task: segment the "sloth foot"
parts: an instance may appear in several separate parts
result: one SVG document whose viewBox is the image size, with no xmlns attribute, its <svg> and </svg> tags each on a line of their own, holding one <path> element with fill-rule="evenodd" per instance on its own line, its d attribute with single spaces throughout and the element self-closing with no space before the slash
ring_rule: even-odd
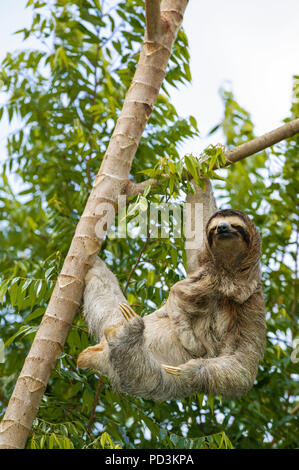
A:
<svg viewBox="0 0 299 470">
<path fill-rule="evenodd" d="M 175 376 L 180 376 L 182 369 L 180 367 L 176 367 L 163 364 L 162 363 L 162 368 L 168 373 Z"/>
<path fill-rule="evenodd" d="M 89 368 L 93 368 L 99 370 L 99 366 L 105 349 L 105 342 L 103 339 L 100 343 L 94 346 L 91 346 L 82 351 L 79 355 L 77 359 L 77 366 L 80 368 L 84 369 Z"/>
</svg>

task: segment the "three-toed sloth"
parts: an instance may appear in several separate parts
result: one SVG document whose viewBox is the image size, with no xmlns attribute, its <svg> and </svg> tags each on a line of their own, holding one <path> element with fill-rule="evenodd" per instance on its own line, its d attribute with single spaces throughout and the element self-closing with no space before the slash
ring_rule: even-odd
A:
<svg viewBox="0 0 299 470">
<path fill-rule="evenodd" d="M 100 258 L 87 273 L 84 300 L 84 314 L 90 333 L 102 341 L 97 345 L 87 348 L 79 355 L 78 366 L 82 368 L 93 368 L 107 376 L 115 389 L 129 394 L 159 401 L 183 398 L 194 393 L 201 393 L 231 397 L 239 396 L 245 393 L 252 387 L 257 374 L 258 365 L 264 353 L 266 332 L 264 299 L 261 284 L 260 261 L 260 238 L 256 227 L 246 214 L 236 210 L 227 209 L 216 212 L 209 220 L 206 227 L 206 247 L 199 255 L 197 268 L 185 279 L 178 282 L 171 288 L 167 302 L 158 310 L 142 318 L 133 312 L 121 291 L 116 278 Z"/>
</svg>

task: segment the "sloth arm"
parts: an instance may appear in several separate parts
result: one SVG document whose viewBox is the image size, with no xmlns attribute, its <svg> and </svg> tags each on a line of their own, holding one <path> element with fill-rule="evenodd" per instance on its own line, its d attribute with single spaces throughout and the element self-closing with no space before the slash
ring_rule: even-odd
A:
<svg viewBox="0 0 299 470">
<path fill-rule="evenodd" d="M 263 299 L 261 293 L 258 293 L 249 299 L 247 307 L 242 314 L 243 318 L 239 321 L 239 325 L 228 335 L 224 345 L 219 355 L 213 358 L 193 359 L 177 367 L 164 367 L 167 372 L 178 377 L 184 382 L 189 383 L 194 391 L 214 395 L 220 395 L 229 397 L 240 396 L 250 390 L 256 377 L 258 369 L 258 365 L 264 353 L 266 332 L 265 315 L 265 311 L 263 305 Z"/>
</svg>

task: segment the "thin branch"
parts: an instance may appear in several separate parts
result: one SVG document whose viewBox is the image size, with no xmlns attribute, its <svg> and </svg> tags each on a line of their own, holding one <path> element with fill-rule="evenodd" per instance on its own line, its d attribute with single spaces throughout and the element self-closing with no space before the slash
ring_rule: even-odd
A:
<svg viewBox="0 0 299 470">
<path fill-rule="evenodd" d="M 294 407 L 296 408 L 294 408 L 290 411 L 291 415 L 293 415 L 299 411 L 299 403 L 296 403 L 298 404 Z"/>
<path fill-rule="evenodd" d="M 2 392 L 1 390 L 0 392 L 0 403 L 1 401 L 3 405 L 6 405 L 7 401 L 7 400 L 3 393 Z"/>
<path fill-rule="evenodd" d="M 133 196 L 137 194 L 142 194 L 146 188 L 146 187 L 150 185 L 157 186 L 162 184 L 164 180 L 157 180 L 152 178 L 144 181 L 140 183 L 135 183 L 129 180 L 125 190 L 125 193 L 127 197 Z M 164 175 L 166 180 L 170 177 L 168 175 Z"/>
<path fill-rule="evenodd" d="M 298 299 L 298 282 L 299 260 L 299 227 L 297 227 L 296 240 L 295 264 L 294 292 L 294 296 L 291 309 L 292 331 L 292 339 L 295 337 L 296 333 L 296 311 Z"/>
<path fill-rule="evenodd" d="M 161 21 L 160 4 L 160 0 L 145 0 L 146 18 L 146 25 L 147 41 L 156 41 L 160 33 Z"/>
<path fill-rule="evenodd" d="M 233 163 L 248 157 L 268 148 L 281 141 L 293 136 L 299 132 L 299 118 L 298 118 L 272 131 L 239 146 L 225 153 L 228 161 Z"/>
<path fill-rule="evenodd" d="M 233 149 L 226 152 L 225 155 L 228 160 L 224 166 L 224 167 L 228 166 L 232 163 L 234 163 L 246 158 L 270 147 L 279 142 L 295 135 L 299 132 L 299 118 L 298 118 L 272 131 L 250 141 L 240 145 Z M 126 188 L 126 192 L 127 196 L 131 196 L 143 193 L 145 189 L 148 185 L 152 185 L 157 186 L 161 185 L 164 181 L 151 178 L 140 183 L 134 183 L 129 181 Z M 164 179 L 169 179 L 170 175 L 164 175 Z M 219 168 L 213 168 L 218 170 Z M 192 179 L 191 175 L 189 179 Z"/>
<path fill-rule="evenodd" d="M 299 410 L 299 402 L 290 412 L 290 414 L 294 414 L 298 412 Z"/>
<path fill-rule="evenodd" d="M 133 274 L 135 271 L 142 257 L 142 256 L 148 245 L 150 240 L 150 233 L 148 232 L 146 241 L 141 249 L 137 260 L 130 273 L 129 274 L 126 284 L 123 290 L 123 294 L 125 295 L 129 285 L 131 279 Z"/>
<path fill-rule="evenodd" d="M 95 413 L 97 404 L 103 381 L 102 377 L 100 377 L 98 383 L 97 388 L 94 399 L 93 404 L 92 410 L 89 421 L 87 429 L 87 432 L 90 436 L 92 429 L 95 419 Z"/>
</svg>

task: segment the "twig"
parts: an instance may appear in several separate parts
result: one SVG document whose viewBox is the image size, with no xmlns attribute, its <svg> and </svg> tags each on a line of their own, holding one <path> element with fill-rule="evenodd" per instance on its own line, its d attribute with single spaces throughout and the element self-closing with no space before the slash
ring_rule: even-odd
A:
<svg viewBox="0 0 299 470">
<path fill-rule="evenodd" d="M 160 0 L 146 0 L 145 4 L 146 14 L 146 26 L 147 40 L 152 42 L 157 40 L 160 32 L 161 21 L 160 6 Z"/>
<path fill-rule="evenodd" d="M 140 251 L 138 258 L 130 273 L 129 274 L 126 284 L 123 290 L 123 294 L 125 295 L 131 279 L 133 274 L 135 271 L 140 261 L 142 256 L 148 245 L 150 240 L 150 233 L 148 232 L 146 241 L 145 242 L 141 250 Z"/>
<path fill-rule="evenodd" d="M 294 338 L 296 334 L 296 329 L 295 331 L 296 325 L 296 312 L 298 297 L 298 280 L 299 260 L 299 227 L 297 227 L 296 240 L 295 264 L 295 269 L 294 290 L 294 296 L 291 309 L 292 329 L 292 339 Z"/>
<path fill-rule="evenodd" d="M 5 405 L 7 402 L 7 400 L 3 393 L 0 391 L 0 402 Z"/>
<path fill-rule="evenodd" d="M 142 194 L 146 188 L 146 187 L 150 185 L 157 186 L 162 184 L 164 180 L 159 180 L 151 178 L 144 181 L 140 183 L 135 183 L 132 181 L 128 181 L 125 191 L 127 197 L 133 196 L 137 194 Z M 168 179 L 169 177 L 168 175 L 164 175 L 165 179 Z"/>
<path fill-rule="evenodd" d="M 270 147 L 279 142 L 295 135 L 299 132 L 299 118 L 298 118 L 272 131 L 250 141 L 240 145 L 233 149 L 226 152 L 225 155 L 228 161 L 226 163 L 223 167 L 227 167 L 231 164 L 246 158 Z M 160 186 L 164 180 L 150 179 L 143 182 L 137 183 L 129 182 L 126 189 L 126 195 L 131 196 L 138 194 L 143 193 L 147 185 Z M 170 175 L 164 175 L 164 179 L 169 179 Z M 216 167 L 215 169 L 220 169 Z"/>
<path fill-rule="evenodd" d="M 87 429 L 87 432 L 90 436 L 92 429 L 95 419 L 95 412 L 98 401 L 99 396 L 101 389 L 103 381 L 102 377 L 100 377 L 98 383 L 97 388 L 94 399 L 93 404 L 93 405 L 89 421 Z"/>
<path fill-rule="evenodd" d="M 294 414 L 299 411 L 299 402 L 290 412 L 290 414 Z"/>
</svg>

